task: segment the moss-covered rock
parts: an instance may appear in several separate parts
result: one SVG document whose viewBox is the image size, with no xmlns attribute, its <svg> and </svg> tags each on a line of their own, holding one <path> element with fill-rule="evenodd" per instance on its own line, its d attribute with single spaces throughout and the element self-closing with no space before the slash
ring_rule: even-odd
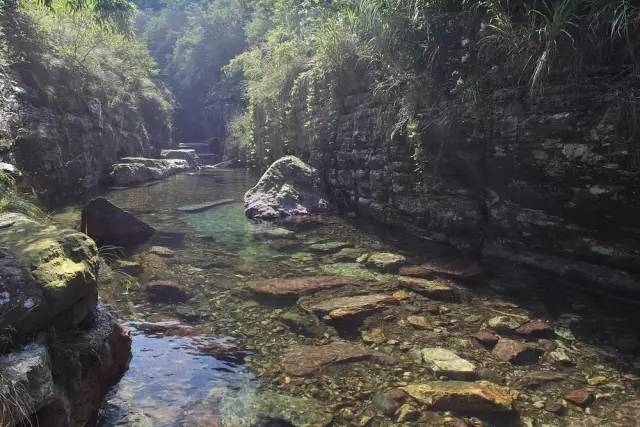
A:
<svg viewBox="0 0 640 427">
<path fill-rule="evenodd" d="M 97 298 L 98 251 L 94 242 L 84 234 L 71 230 L 63 230 L 36 222 L 21 214 L 8 213 L 0 215 L 0 221 L 13 225 L 0 229 L 0 244 L 3 248 L 0 258 L 0 330 L 5 331 L 11 329 L 17 336 L 37 331 L 48 325 L 63 313 L 68 312 L 67 320 L 74 324 L 83 319 Z"/>
</svg>

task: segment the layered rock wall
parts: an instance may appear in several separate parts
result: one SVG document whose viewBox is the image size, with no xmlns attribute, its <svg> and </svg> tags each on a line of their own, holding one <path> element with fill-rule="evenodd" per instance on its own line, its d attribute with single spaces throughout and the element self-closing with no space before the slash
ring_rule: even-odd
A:
<svg viewBox="0 0 640 427">
<path fill-rule="evenodd" d="M 0 10 L 0 31 L 7 40 L 0 57 L 7 62 L 0 66 L 0 161 L 15 163 L 46 205 L 60 205 L 66 202 L 86 198 L 94 193 L 114 162 L 123 156 L 158 156 L 161 149 L 172 145 L 171 117 L 157 94 L 163 92 L 155 82 L 147 81 L 148 88 L 141 88 L 139 94 L 131 94 L 131 100 L 113 100 L 98 75 L 91 75 L 79 65 L 68 61 L 52 52 L 33 35 L 35 30 L 18 10 Z"/>
<path fill-rule="evenodd" d="M 614 68 L 594 67 L 585 69 L 578 80 L 555 75 L 545 86 L 541 95 L 530 97 L 527 86 L 508 79 L 493 86 L 479 108 L 454 99 L 439 101 L 416 114 L 423 118 L 433 117 L 442 111 L 457 110 L 455 121 L 446 128 L 435 126 L 418 136 L 418 143 L 431 154 L 430 162 L 419 164 L 414 157 L 415 140 L 380 127 L 381 110 L 386 107 L 363 85 L 351 85 L 334 92 L 336 102 L 330 109 L 324 104 L 315 105 L 316 121 L 325 123 L 322 133 L 306 130 L 298 134 L 297 153 L 308 153 L 310 163 L 321 170 L 334 203 L 385 223 L 403 226 L 426 238 L 449 243 L 464 251 L 523 264 L 555 273 L 592 289 L 631 293 L 640 293 L 640 144 L 621 130 L 625 107 L 622 96 L 640 90 L 621 83 Z"/>
</svg>

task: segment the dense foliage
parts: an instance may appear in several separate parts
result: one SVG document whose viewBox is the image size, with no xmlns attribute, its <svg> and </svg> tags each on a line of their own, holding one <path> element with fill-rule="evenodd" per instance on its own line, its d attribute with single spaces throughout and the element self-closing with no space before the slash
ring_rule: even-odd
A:
<svg viewBox="0 0 640 427">
<path fill-rule="evenodd" d="M 138 18 L 137 25 L 141 37 L 146 43 L 162 69 L 162 74 L 170 85 L 177 100 L 176 121 L 176 136 L 179 142 L 193 142 L 221 138 L 225 131 L 225 125 L 240 103 L 240 89 L 238 79 L 227 79 L 222 73 L 222 67 L 245 48 L 244 26 L 247 10 L 242 0 L 220 0 L 213 2 L 185 1 L 169 1 L 165 2 L 140 1 L 139 6 L 143 9 Z"/>
<path fill-rule="evenodd" d="M 530 96 L 538 95 L 553 73 L 568 69 L 578 72 L 590 64 L 619 64 L 623 74 L 634 75 L 640 40 L 639 34 L 640 6 L 628 0 L 459 0 L 359 0 L 325 1 L 258 0 L 252 3 L 252 15 L 246 27 L 249 50 L 236 57 L 226 69 L 230 74 L 240 71 L 246 80 L 247 112 L 232 123 L 231 141 L 248 148 L 257 163 L 267 163 L 287 151 L 299 138 L 300 132 L 290 135 L 284 130 L 291 129 L 300 112 L 318 105 L 326 107 L 364 81 L 368 91 L 376 96 L 383 107 L 380 114 L 381 127 L 391 133 L 402 132 L 410 139 L 420 140 L 421 133 L 433 126 L 445 126 L 456 120 L 455 111 L 441 111 L 428 117 L 420 116 L 419 111 L 446 98 L 457 97 L 466 102 L 479 100 L 492 78 L 529 88 Z M 427 160 L 420 142 L 415 152 L 419 168 Z M 313 122 L 313 114 L 306 116 L 305 126 L 324 125 Z"/>
</svg>

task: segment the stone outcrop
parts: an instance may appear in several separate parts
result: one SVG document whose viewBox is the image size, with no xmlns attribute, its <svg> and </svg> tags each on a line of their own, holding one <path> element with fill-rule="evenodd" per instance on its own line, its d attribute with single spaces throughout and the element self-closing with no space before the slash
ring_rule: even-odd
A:
<svg viewBox="0 0 640 427">
<path fill-rule="evenodd" d="M 104 198 L 100 197 L 90 201 L 88 205 L 83 209 L 81 217 L 81 230 L 101 245 L 110 245 L 127 247 L 141 244 L 147 241 L 155 232 L 153 228 L 130 213 L 121 209 Z"/>
<path fill-rule="evenodd" d="M 5 399 L 0 406 L 0 425 L 14 425 L 27 419 L 38 424 L 74 426 L 86 425 L 110 387 L 118 380 L 127 368 L 131 353 L 131 337 L 97 301 L 99 259 L 96 244 L 84 234 L 41 224 L 20 214 L 0 214 L 0 220 L 5 226 L 0 229 L 0 334 L 2 343 L 0 361 L 0 396 Z"/>
<path fill-rule="evenodd" d="M 245 194 L 245 213 L 250 218 L 275 219 L 288 216 L 307 214 L 326 211 L 329 205 L 323 196 L 320 175 L 316 169 L 308 165 L 298 158 L 293 156 L 287 156 L 278 160 L 271 165 L 263 175 L 257 184 Z"/>
<path fill-rule="evenodd" d="M 113 164 L 112 169 L 108 177 L 110 184 L 116 187 L 123 187 L 137 185 L 166 178 L 173 175 L 190 170 L 192 168 L 187 160 L 179 159 L 157 159 L 137 157 L 127 157 L 119 160 Z"/>
</svg>

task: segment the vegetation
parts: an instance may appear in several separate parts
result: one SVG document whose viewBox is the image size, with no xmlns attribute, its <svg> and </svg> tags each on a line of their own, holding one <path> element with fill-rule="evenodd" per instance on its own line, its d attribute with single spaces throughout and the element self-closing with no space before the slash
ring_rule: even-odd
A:
<svg viewBox="0 0 640 427">
<path fill-rule="evenodd" d="M 43 217 L 43 213 L 37 205 L 31 196 L 22 193 L 17 190 L 16 185 L 15 178 L 6 173 L 0 171 L 0 212 L 15 212 L 22 213 L 33 218 L 39 218 Z"/>
<path fill-rule="evenodd" d="M 528 86 L 529 96 L 537 96 L 554 74 L 570 70 L 577 77 L 584 66 L 617 63 L 629 78 L 636 78 L 640 17 L 640 6 L 627 0 L 459 0 L 364 0 L 320 1 L 261 0 L 249 2 L 250 13 L 245 29 L 249 49 L 233 59 L 225 69 L 228 74 L 240 73 L 246 81 L 246 114 L 231 123 L 230 144 L 245 146 L 250 158 L 263 165 L 292 150 L 299 140 L 320 134 L 331 135 L 331 123 L 319 122 L 312 109 L 321 108 L 330 118 L 339 97 L 357 90 L 368 90 L 382 107 L 378 119 L 380 131 L 393 138 L 402 133 L 413 143 L 417 167 L 421 169 L 438 158 L 441 147 L 429 146 L 427 135 L 435 129 L 448 127 L 457 121 L 461 110 L 440 108 L 453 98 L 483 108 L 482 100 L 493 79 L 504 83 L 505 76 L 514 76 L 513 85 Z M 306 130 L 295 129 L 302 113 Z"/>
</svg>

